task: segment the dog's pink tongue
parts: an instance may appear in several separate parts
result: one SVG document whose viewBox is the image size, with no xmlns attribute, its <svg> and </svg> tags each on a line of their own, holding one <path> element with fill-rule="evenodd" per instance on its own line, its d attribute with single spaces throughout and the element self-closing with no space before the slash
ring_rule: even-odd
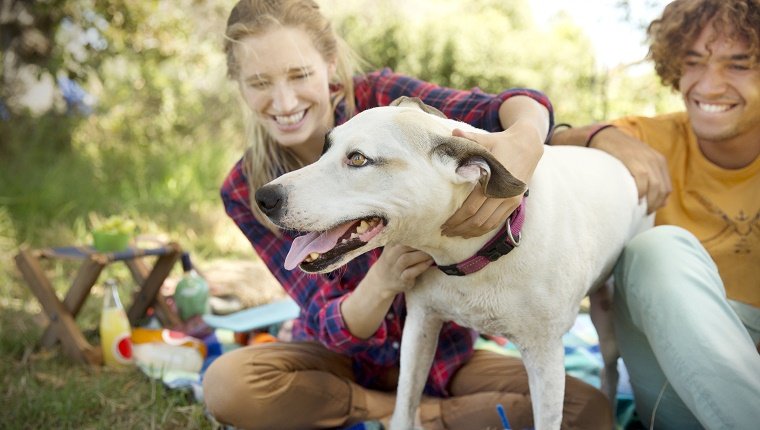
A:
<svg viewBox="0 0 760 430">
<path fill-rule="evenodd" d="M 315 252 L 320 254 L 330 250 L 336 245 L 337 241 L 356 222 L 352 221 L 338 226 L 326 232 L 321 233 L 311 233 L 295 238 L 287 255 L 283 266 L 288 270 L 292 270 L 306 258 L 311 253 Z"/>
</svg>

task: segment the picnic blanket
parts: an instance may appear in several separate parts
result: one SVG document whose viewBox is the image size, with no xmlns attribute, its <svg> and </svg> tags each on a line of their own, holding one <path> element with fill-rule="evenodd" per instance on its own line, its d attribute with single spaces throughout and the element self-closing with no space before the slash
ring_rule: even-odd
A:
<svg viewBox="0 0 760 430">
<path fill-rule="evenodd" d="M 240 316 L 220 321 L 208 320 L 225 327 L 217 328 L 209 335 L 202 339 L 208 351 L 200 371 L 192 372 L 178 370 L 141 367 L 144 373 L 150 377 L 161 380 L 168 388 L 190 390 L 197 401 L 203 402 L 202 377 L 206 369 L 219 355 L 241 346 L 235 341 L 235 332 L 228 327 L 240 328 L 245 325 Z M 589 315 L 584 313 L 578 315 L 575 324 L 563 337 L 563 343 L 565 347 L 565 368 L 567 373 L 596 387 L 600 387 L 600 374 L 602 367 L 602 360 L 597 336 Z M 618 386 L 616 420 L 619 428 L 625 428 L 634 418 L 634 409 L 633 398 L 628 376 L 623 361 L 619 360 L 620 381 Z M 476 342 L 475 348 L 489 350 L 510 356 L 520 357 L 520 353 L 514 344 L 505 339 L 480 337 Z M 258 316 L 252 316 L 259 321 L 264 321 L 270 324 L 267 328 L 270 333 L 276 334 L 283 319 L 273 316 L 271 306 Z M 275 305 L 285 312 L 281 315 L 292 317 L 294 309 L 288 303 Z"/>
</svg>

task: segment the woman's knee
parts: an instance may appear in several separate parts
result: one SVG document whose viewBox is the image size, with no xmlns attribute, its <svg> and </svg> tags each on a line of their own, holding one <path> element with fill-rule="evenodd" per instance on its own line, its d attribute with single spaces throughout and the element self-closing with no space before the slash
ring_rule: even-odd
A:
<svg viewBox="0 0 760 430">
<path fill-rule="evenodd" d="M 271 390 L 266 389 L 267 383 L 277 371 L 265 358 L 265 351 L 249 348 L 242 348 L 222 355 L 211 364 L 205 373 L 203 379 L 204 401 L 209 412 L 221 423 L 234 425 L 238 427 L 250 428 L 252 421 L 263 424 L 269 403 L 273 399 Z"/>
<path fill-rule="evenodd" d="M 566 390 L 563 418 L 563 428 L 584 429 L 608 429 L 613 428 L 613 416 L 611 403 L 603 393 L 598 389 L 575 378 L 568 376 L 566 379 Z"/>
</svg>

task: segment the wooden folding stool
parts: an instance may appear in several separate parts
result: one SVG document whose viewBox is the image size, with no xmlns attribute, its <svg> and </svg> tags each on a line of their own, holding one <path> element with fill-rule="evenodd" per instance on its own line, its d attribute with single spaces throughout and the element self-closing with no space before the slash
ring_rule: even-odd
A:
<svg viewBox="0 0 760 430">
<path fill-rule="evenodd" d="M 131 303 L 127 310 L 129 321 L 134 326 L 146 313 L 149 307 L 153 306 L 157 316 L 165 327 L 174 327 L 181 322 L 179 318 L 169 307 L 160 292 L 160 288 L 181 255 L 181 248 L 174 242 L 151 249 L 133 248 L 117 252 L 101 253 L 90 247 L 62 247 L 33 250 L 21 249 L 14 260 L 30 288 L 39 301 L 50 322 L 41 339 L 41 346 L 50 348 L 60 339 L 64 352 L 80 362 L 92 364 L 102 364 L 102 354 L 100 348 L 92 345 L 87 341 L 74 320 L 106 265 L 122 260 L 128 267 L 134 280 L 139 287 L 133 295 Z M 43 259 L 70 259 L 83 261 L 63 301 L 59 300 L 50 281 L 42 269 L 40 262 Z M 148 256 L 157 256 L 156 261 L 150 270 L 142 260 Z"/>
</svg>

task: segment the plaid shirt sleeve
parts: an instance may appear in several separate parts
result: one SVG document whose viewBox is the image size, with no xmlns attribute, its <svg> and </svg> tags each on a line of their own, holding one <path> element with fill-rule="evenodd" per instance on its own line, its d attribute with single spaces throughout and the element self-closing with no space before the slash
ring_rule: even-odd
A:
<svg viewBox="0 0 760 430">
<path fill-rule="evenodd" d="M 511 97 L 520 95 L 532 98 L 548 109 L 550 118 L 549 130 L 554 125 L 553 108 L 548 98 L 541 92 L 531 89 L 517 88 L 504 91 L 498 94 L 487 94 L 477 88 L 467 91 L 442 87 L 407 76 L 395 73 L 386 68 L 357 78 L 355 84 L 355 95 L 357 103 L 357 110 L 360 111 L 374 107 L 389 105 L 392 101 L 401 96 L 418 97 L 425 103 L 436 108 L 448 117 L 464 122 L 481 129 L 492 132 L 503 131 L 498 114 L 499 108 L 503 102 Z"/>
</svg>

